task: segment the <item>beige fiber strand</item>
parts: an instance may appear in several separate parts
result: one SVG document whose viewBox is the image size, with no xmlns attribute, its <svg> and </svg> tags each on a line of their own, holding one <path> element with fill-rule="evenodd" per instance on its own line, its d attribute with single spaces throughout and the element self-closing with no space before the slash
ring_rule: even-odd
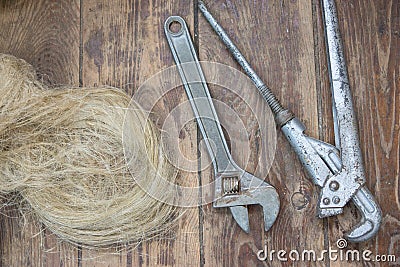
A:
<svg viewBox="0 0 400 267">
<path fill-rule="evenodd" d="M 148 119 L 138 105 L 130 104 L 130 97 L 119 89 L 107 87 L 99 88 L 65 88 L 49 89 L 36 79 L 36 74 L 32 67 L 24 61 L 8 55 L 0 54 L 0 195 L 18 195 L 21 200 L 19 204 L 28 207 L 31 214 L 62 240 L 90 247 L 98 247 L 131 241 L 136 242 L 156 236 L 171 227 L 177 212 L 176 207 L 164 203 L 172 203 L 175 197 L 174 192 L 164 192 L 163 199 L 155 199 L 144 191 L 135 181 L 139 176 L 145 188 L 163 191 L 162 185 L 154 177 L 156 172 L 169 182 L 175 183 L 176 171 L 167 161 L 160 147 L 158 131 Z M 128 169 L 124 154 L 122 135 L 123 131 L 126 144 L 125 148 L 131 157 Z"/>
</svg>

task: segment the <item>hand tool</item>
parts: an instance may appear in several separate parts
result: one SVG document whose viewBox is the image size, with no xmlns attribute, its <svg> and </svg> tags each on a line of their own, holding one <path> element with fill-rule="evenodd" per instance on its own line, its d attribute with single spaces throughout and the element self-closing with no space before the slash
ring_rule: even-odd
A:
<svg viewBox="0 0 400 267">
<path fill-rule="evenodd" d="M 357 122 L 353 108 L 351 92 L 349 86 L 346 67 L 338 27 L 336 11 L 333 0 L 323 0 L 325 31 L 326 38 L 333 103 L 334 128 L 336 147 L 332 145 L 310 137 L 304 133 L 306 127 L 289 110 L 284 108 L 273 94 L 251 67 L 247 61 L 222 28 L 209 12 L 203 2 L 199 0 L 198 5 L 201 12 L 255 85 L 274 113 L 276 121 L 307 171 L 312 181 L 321 188 L 317 210 L 317 215 L 321 218 L 342 213 L 344 205 L 351 199 L 360 212 L 362 217 L 360 222 L 344 236 L 351 242 L 361 242 L 369 239 L 376 235 L 382 220 L 382 211 L 365 185 L 365 174 L 360 146 L 358 138 Z"/>
<path fill-rule="evenodd" d="M 259 204 L 263 207 L 264 225 L 265 231 L 268 231 L 275 221 L 278 215 L 280 203 L 278 194 L 275 188 L 263 180 L 258 178 L 242 169 L 234 162 L 230 153 L 215 109 L 199 62 L 185 22 L 180 16 L 171 16 L 166 21 L 164 27 L 166 36 L 175 61 L 187 95 L 205 143 L 209 155 L 212 160 L 214 171 L 214 186 L 213 207 L 218 208 L 225 207 L 229 207 L 234 218 L 240 227 L 247 233 L 250 231 L 247 205 Z"/>
</svg>

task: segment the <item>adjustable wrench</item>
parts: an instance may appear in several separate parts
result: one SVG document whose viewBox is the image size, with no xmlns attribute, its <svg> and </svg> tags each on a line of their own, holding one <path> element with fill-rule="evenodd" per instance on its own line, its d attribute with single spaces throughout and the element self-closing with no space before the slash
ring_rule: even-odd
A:
<svg viewBox="0 0 400 267">
<path fill-rule="evenodd" d="M 254 71 L 247 61 L 222 28 L 209 12 L 203 2 L 199 0 L 198 4 L 201 12 L 255 85 L 274 113 L 276 122 L 280 127 L 289 142 L 295 151 L 314 184 L 322 188 L 320 194 L 317 213 L 320 218 L 341 213 L 347 202 L 351 199 L 360 212 L 362 217 L 360 222 L 349 232 L 344 235 L 350 242 L 360 242 L 365 241 L 375 236 L 380 226 L 382 218 L 381 210 L 374 198 L 365 185 L 365 175 L 361 151 L 358 138 L 357 124 L 353 108 L 352 100 L 338 27 L 336 11 L 333 0 L 323 0 L 325 31 L 328 54 L 330 77 L 333 101 L 333 107 L 335 138 L 336 147 L 332 145 L 310 137 L 305 134 L 305 126 L 288 110 L 282 107 L 274 95 Z"/>
<path fill-rule="evenodd" d="M 275 221 L 279 211 L 280 202 L 276 189 L 265 181 L 258 178 L 240 168 L 233 160 L 229 150 L 216 112 L 199 62 L 188 31 L 185 21 L 179 16 L 171 16 L 166 21 L 164 27 L 165 33 L 175 61 L 187 95 L 196 119 L 208 152 L 213 164 L 215 181 L 214 186 L 213 207 L 218 208 L 225 207 L 229 207 L 234 218 L 240 227 L 247 233 L 250 231 L 247 205 L 258 204 L 263 207 L 264 225 L 265 231 L 268 231 Z M 172 30 L 174 23 L 178 29 Z"/>
</svg>

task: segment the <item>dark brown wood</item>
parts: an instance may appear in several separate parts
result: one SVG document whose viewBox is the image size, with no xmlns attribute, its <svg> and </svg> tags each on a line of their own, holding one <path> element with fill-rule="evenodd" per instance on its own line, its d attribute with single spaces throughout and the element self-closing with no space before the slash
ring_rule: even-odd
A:
<svg viewBox="0 0 400 267">
<path fill-rule="evenodd" d="M 11 54 L 25 60 L 34 66 L 38 74 L 38 78 L 50 85 L 58 85 L 65 84 L 79 86 L 79 80 L 79 1 L 58 2 L 54 1 L 41 0 L 39 1 L 1 1 L 0 6 L 0 52 Z M 71 245 L 62 243 L 39 223 L 28 216 L 24 219 L 15 205 L 1 209 L 0 224 L 0 266 L 74 266 L 77 261 L 77 249 Z"/>
<path fill-rule="evenodd" d="M 280 214 L 272 229 L 265 234 L 262 229 L 263 221 L 260 207 L 249 207 L 251 232 L 246 235 L 237 225 L 227 208 L 215 209 L 211 204 L 187 209 L 171 232 L 153 241 L 147 241 L 136 247 L 127 244 L 115 249 L 94 250 L 82 249 L 60 242 L 39 223 L 29 218 L 25 228 L 15 206 L 1 208 L 0 213 L 0 266 L 282 266 L 372 266 L 380 263 L 331 261 L 306 262 L 296 261 L 279 262 L 275 254 L 273 262 L 257 260 L 257 252 L 266 246 L 268 250 L 314 250 L 318 253 L 325 249 L 337 249 L 336 241 L 361 219 L 354 205 L 347 206 L 343 215 L 323 220 L 314 217 L 319 190 L 310 182 L 288 143 L 274 126 L 265 103 L 248 80 L 238 87 L 241 75 L 223 74 L 209 66 L 204 69 L 213 96 L 234 157 L 240 166 L 278 187 L 281 203 Z M 90 86 L 109 85 L 120 87 L 135 96 L 146 81 L 162 70 L 174 64 L 163 30 L 164 20 L 171 15 L 180 15 L 186 19 L 201 60 L 217 62 L 240 69 L 199 12 L 192 1 L 179 0 L 169 1 L 115 1 L 95 0 L 53 1 L 42 0 L 38 1 L 1 1 L 0 6 L 0 52 L 13 54 L 26 60 L 35 67 L 43 80 L 50 85 L 65 84 Z M 400 47 L 400 2 L 395 0 L 355 0 L 351 1 L 337 0 L 339 21 L 360 132 L 360 136 L 367 174 L 367 185 L 382 207 L 384 219 L 379 235 L 369 242 L 348 245 L 348 249 L 371 250 L 374 255 L 393 254 L 400 265 L 400 201 L 399 197 L 400 149 L 400 81 L 399 77 Z M 261 1 L 220 0 L 206 2 L 209 8 L 262 78 L 284 105 L 290 108 L 305 124 L 309 135 L 330 143 L 334 143 L 330 94 L 320 1 Z M 191 119 L 175 133 L 183 155 L 202 167 L 201 176 L 195 171 L 180 171 L 180 182 L 189 188 L 209 184 L 214 178 L 195 121 Z M 160 129 L 173 109 L 187 100 L 182 87 L 177 87 L 166 94 L 153 108 L 152 118 Z M 180 79 L 174 76 L 166 82 L 156 85 L 166 89 Z M 211 192 L 203 187 L 197 192 L 204 197 L 210 196 Z M 175 118 L 175 122 L 188 117 L 182 110 Z"/>
</svg>

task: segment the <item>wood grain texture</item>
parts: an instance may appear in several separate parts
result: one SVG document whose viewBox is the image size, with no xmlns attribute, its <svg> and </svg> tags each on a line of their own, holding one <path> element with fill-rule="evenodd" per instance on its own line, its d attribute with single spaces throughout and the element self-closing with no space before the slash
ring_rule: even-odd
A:
<svg viewBox="0 0 400 267">
<path fill-rule="evenodd" d="M 60 1 L 40 0 L 38 1 L 1 1 L 0 6 L 0 21 L 1 25 L 0 36 L 0 48 L 2 53 L 7 53 L 23 59 L 32 64 L 45 82 L 55 85 L 65 84 L 78 86 L 79 68 L 79 0 L 67 1 Z"/>
<path fill-rule="evenodd" d="M 83 39 L 83 57 L 82 80 L 84 86 L 109 85 L 121 87 L 132 95 L 141 90 L 139 86 L 162 70 L 174 64 L 164 33 L 164 22 L 169 15 L 179 15 L 185 18 L 188 24 L 189 28 L 193 30 L 193 5 L 183 1 L 171 1 L 167 3 L 163 1 L 83 1 L 82 11 Z M 82 257 L 83 266 L 177 266 L 190 265 L 195 266 L 199 261 L 200 245 L 198 227 L 199 221 L 197 208 L 187 209 L 177 224 L 176 230 L 153 241 L 145 242 L 134 248 L 129 247 L 113 257 L 97 257 L 95 252 L 83 250 Z M 182 88 L 165 89 L 166 95 L 152 104 L 153 98 L 143 99 L 146 103 L 139 102 L 142 106 L 155 105 L 151 110 L 155 115 L 151 117 L 161 129 L 168 113 L 186 99 Z M 184 154 L 189 157 L 196 158 L 197 152 L 197 127 L 192 120 L 191 126 L 185 127 L 179 132 L 171 133 L 179 142 Z M 184 186 L 198 186 L 197 172 L 191 173 L 182 171 L 180 179 Z M 167 84 L 171 81 L 163 81 L 159 86 Z"/>
<path fill-rule="evenodd" d="M 11 54 L 17 57 L 22 58 L 34 66 L 38 74 L 38 78 L 51 85 L 68 84 L 79 86 L 79 1 L 60 2 L 42 0 L 38 1 L 0 1 L 0 52 Z M 41 224 L 29 217 L 23 218 L 15 206 L 2 207 L 1 203 L 0 218 L 0 266 L 73 266 L 77 261 L 77 249 L 70 245 L 61 243 L 48 231 Z"/>
<path fill-rule="evenodd" d="M 239 84 L 240 75 L 226 77 L 207 67 L 204 71 L 207 79 L 214 82 L 209 86 L 223 124 L 234 158 L 241 167 L 274 185 L 279 191 L 281 203 L 280 214 L 272 229 L 265 234 L 262 229 L 263 221 L 261 207 L 249 207 L 251 233 L 246 235 L 237 225 L 228 209 L 214 209 L 211 204 L 187 209 L 171 232 L 135 247 L 126 243 L 115 249 L 93 250 L 77 248 L 59 241 L 41 225 L 29 218 L 25 228 L 21 223 L 22 219 L 14 206 L 0 208 L 0 266 L 392 266 L 388 263 L 329 261 L 309 262 L 293 261 L 279 262 L 275 254 L 274 261 L 259 261 L 256 253 L 266 246 L 268 250 L 314 250 L 318 253 L 325 249 L 337 249 L 336 241 L 361 219 L 354 205 L 346 206 L 344 214 L 324 220 L 317 219 L 315 215 L 319 190 L 309 180 L 290 146 L 279 131 L 270 126 L 265 103 L 258 95 L 254 87 L 246 83 L 239 89 L 229 90 L 232 85 Z M 179 179 L 184 186 L 193 187 L 209 184 L 214 178 L 195 122 L 185 110 L 180 110 L 187 99 L 182 87 L 173 88 L 179 78 L 174 76 L 166 80 L 154 75 L 174 64 L 163 30 L 164 20 L 171 15 L 179 15 L 185 18 L 201 60 L 218 62 L 241 70 L 191 1 L 132 0 L 124 1 L 86 0 L 60 1 L 40 0 L 36 1 L 1 1 L 0 6 L 0 52 L 12 54 L 25 59 L 35 67 L 43 80 L 49 84 L 66 84 L 90 86 L 109 85 L 120 87 L 135 96 L 145 87 L 169 91 L 153 104 L 151 118 L 161 130 L 173 112 L 172 122 L 178 129 L 173 135 L 183 156 L 195 163 L 195 170 L 180 170 Z M 367 174 L 367 186 L 376 197 L 383 210 L 383 223 L 378 236 L 369 242 L 348 245 L 348 249 L 371 250 L 374 255 L 392 254 L 397 256 L 397 264 L 400 264 L 400 98 L 400 2 L 395 0 L 336 0 L 339 22 L 358 121 L 361 143 Z M 217 0 L 205 2 L 209 8 L 262 78 L 284 105 L 290 108 L 307 127 L 307 134 L 330 143 L 334 143 L 330 94 L 320 0 L 266 1 Z M 198 192 L 204 198 L 211 193 L 204 188 Z M 153 99 L 151 95 L 144 94 L 140 100 Z M 148 78 L 154 78 L 154 83 L 148 84 Z M 202 168 L 202 172 L 197 174 L 197 167 Z M 270 151 L 274 146 L 276 140 L 276 151 Z M 265 125 L 271 128 L 263 132 Z M 232 111 L 238 117 L 230 116 Z"/>
<path fill-rule="evenodd" d="M 400 37 L 399 33 L 400 23 L 400 3 L 396 1 L 338 1 L 339 20 L 348 66 L 348 70 L 360 131 L 360 140 L 364 157 L 367 177 L 367 185 L 381 206 L 383 214 L 383 222 L 378 235 L 374 240 L 357 245 L 350 245 L 353 249 L 370 249 L 374 255 L 393 254 L 398 256 L 400 252 L 399 233 L 400 225 L 399 172 L 400 152 L 399 148 L 400 124 L 400 106 L 399 102 L 400 90 L 399 66 L 400 58 Z M 349 224 L 354 225 L 360 218 L 358 214 L 354 212 L 331 220 L 331 240 L 333 243 L 344 229 L 349 229 Z M 396 264 L 400 263 L 399 258 Z"/>
<path fill-rule="evenodd" d="M 318 136 L 317 92 L 314 86 L 315 82 L 312 5 L 309 1 L 288 2 L 256 1 L 251 2 L 235 1 L 216 1 L 209 4 L 209 8 L 263 80 L 286 106 L 290 107 L 306 125 L 311 136 Z M 279 131 L 274 162 L 270 171 L 266 170 L 262 173 L 257 174 L 275 186 L 280 194 L 281 208 L 279 216 L 272 229 L 265 234 L 261 227 L 262 211 L 258 206 L 249 208 L 252 230 L 248 235 L 239 229 L 230 214 L 229 210 L 215 211 L 208 205 L 205 210 L 204 235 L 205 266 L 261 266 L 280 263 L 275 259 L 272 263 L 268 260 L 263 263 L 257 259 L 257 252 L 267 246 L 268 250 L 318 249 L 324 246 L 324 222 L 315 218 L 315 207 L 318 193 L 306 177 L 295 155 Z M 237 65 L 204 19 L 200 16 L 200 30 L 199 37 L 200 59 L 219 62 L 239 68 Z M 258 96 L 259 101 L 251 103 L 254 112 L 258 105 L 266 105 L 257 92 L 254 86 L 250 86 L 245 93 Z M 214 98 L 229 103 L 228 97 L 210 89 Z M 249 124 L 250 116 L 244 119 Z M 249 173 L 255 170 L 248 168 Z M 269 131 L 275 130 L 273 125 Z M 261 112 L 258 117 L 264 117 Z M 289 265 L 296 264 L 289 261 Z M 255 155 L 256 159 L 261 155 Z"/>
</svg>

